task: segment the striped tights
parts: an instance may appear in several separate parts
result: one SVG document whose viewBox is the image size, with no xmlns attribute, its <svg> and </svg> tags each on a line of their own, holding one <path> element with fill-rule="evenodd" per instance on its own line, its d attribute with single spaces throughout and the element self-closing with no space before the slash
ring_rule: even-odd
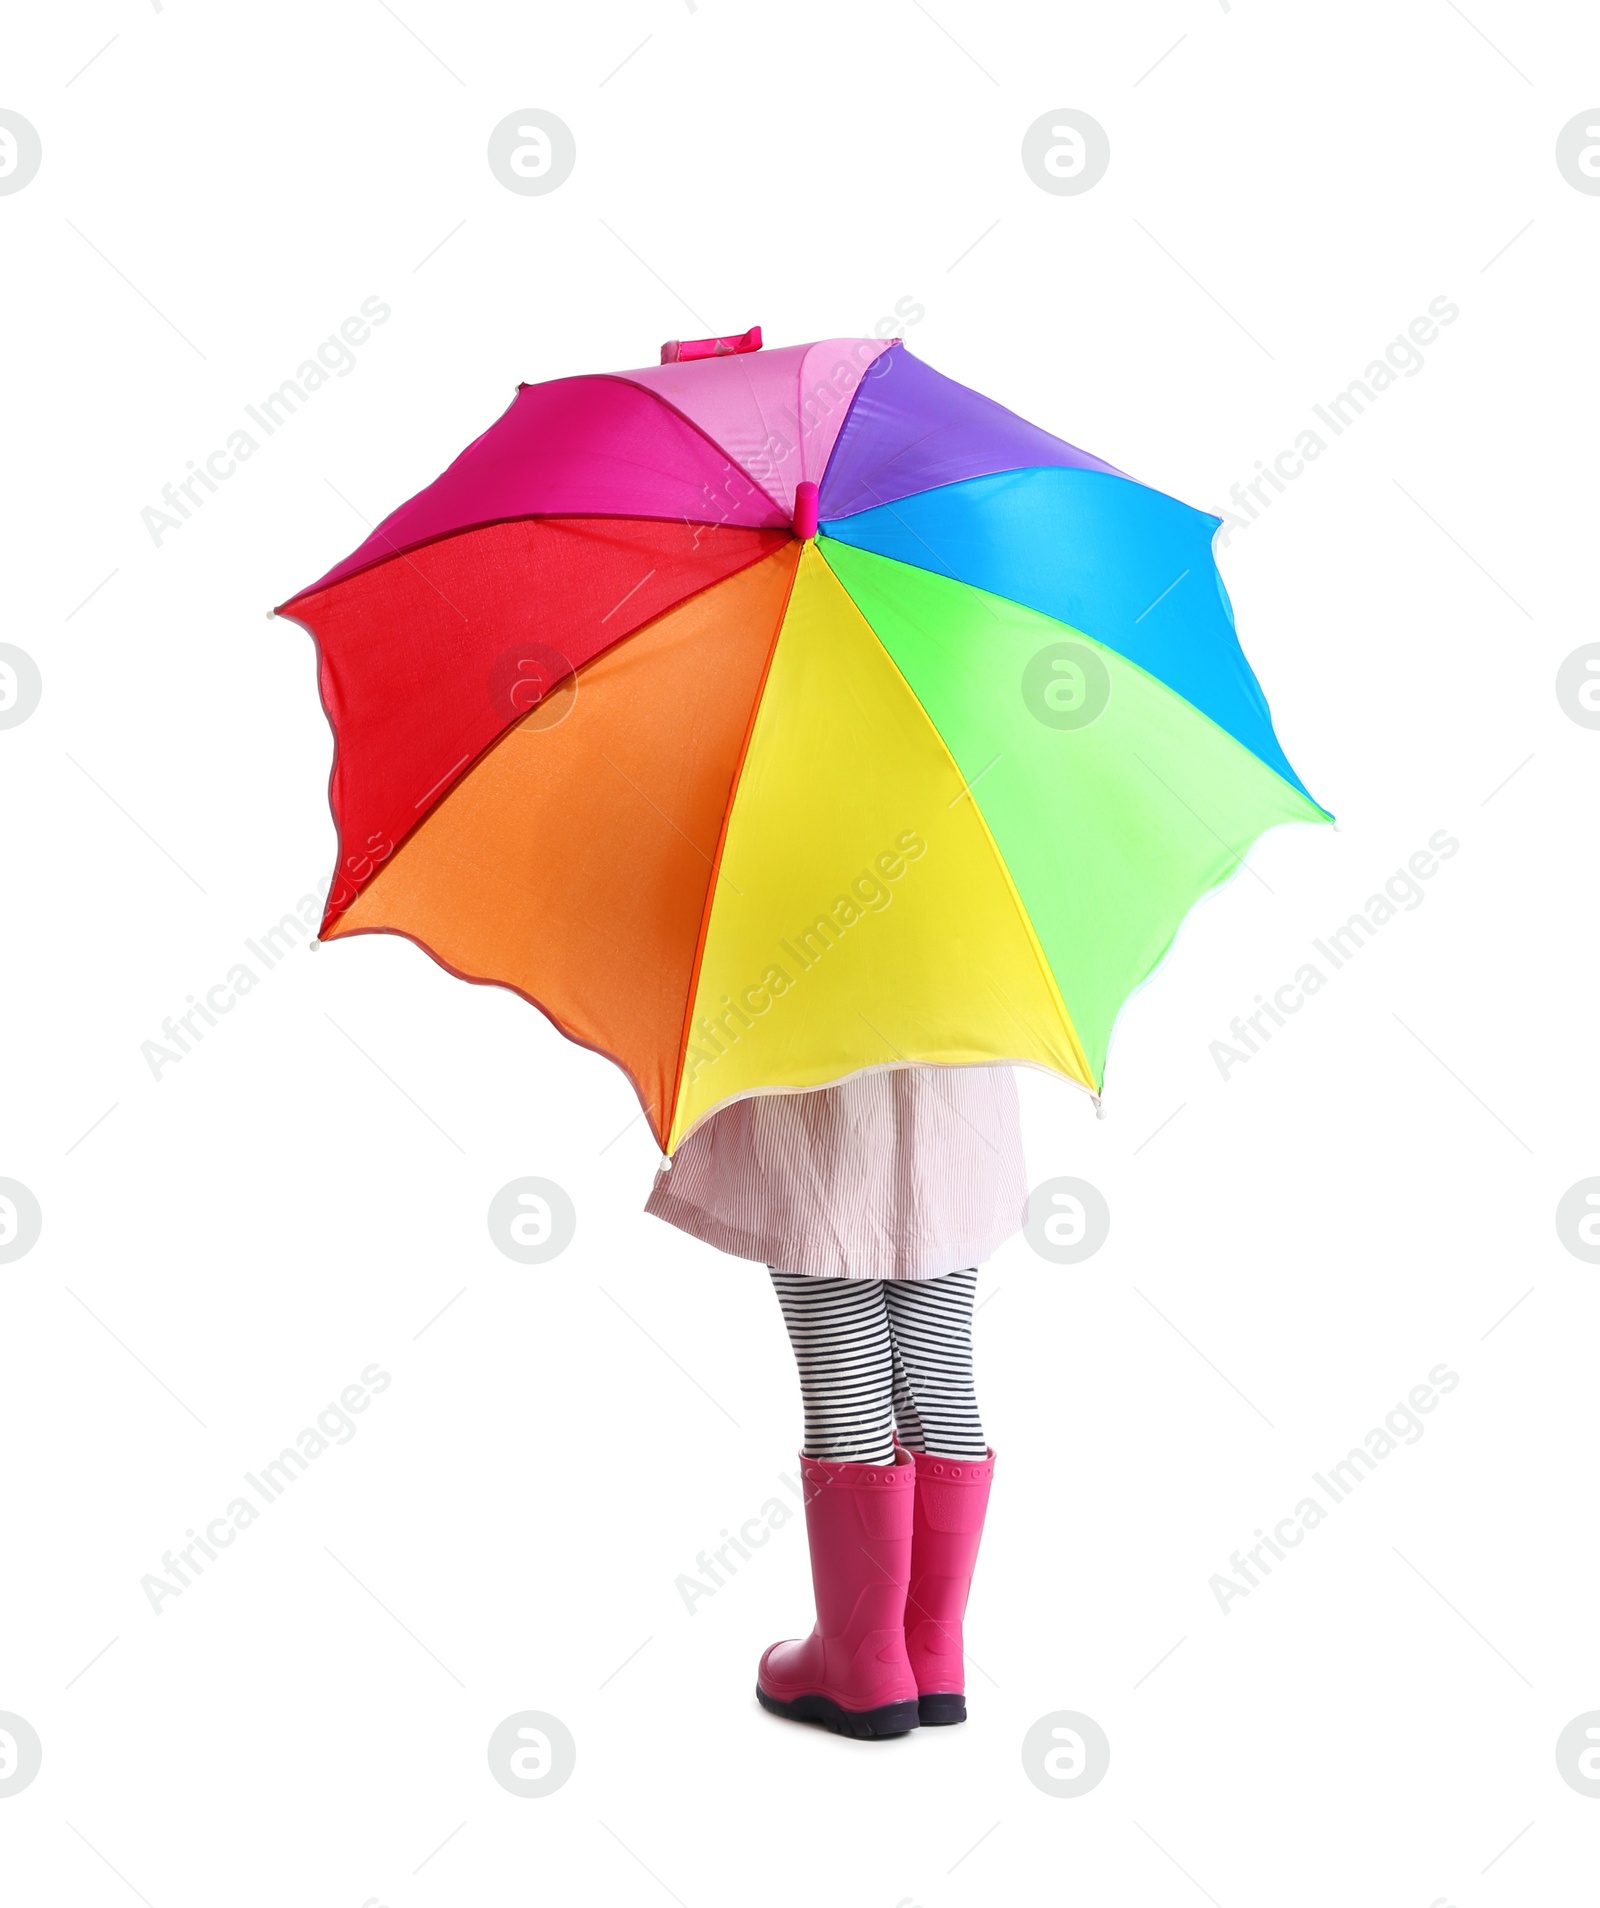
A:
<svg viewBox="0 0 1600 1908">
<path fill-rule="evenodd" d="M 804 1455 L 834 1462 L 888 1463 L 893 1458 L 893 1433 L 912 1452 L 981 1460 L 988 1451 L 975 1398 L 971 1334 L 976 1269 L 966 1269 L 926 1281 L 826 1278 L 770 1271 L 799 1368 L 805 1415 Z"/>
</svg>

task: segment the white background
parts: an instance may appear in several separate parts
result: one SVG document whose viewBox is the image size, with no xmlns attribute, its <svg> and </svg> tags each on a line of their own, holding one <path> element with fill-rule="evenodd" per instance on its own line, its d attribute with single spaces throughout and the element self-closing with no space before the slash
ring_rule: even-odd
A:
<svg viewBox="0 0 1600 1908">
<path fill-rule="evenodd" d="M 1594 629 L 1594 310 L 1600 206 L 1557 172 L 1555 135 L 1600 92 L 1593 12 L 1479 0 L 1305 8 L 1195 0 L 1122 8 L 650 0 L 592 9 L 370 0 L 234 8 L 94 0 L 11 16 L 0 93 L 42 136 L 39 176 L 0 204 L 5 342 L 0 636 L 38 661 L 44 700 L 0 741 L 6 844 L 6 1077 L 0 1167 L 41 1201 L 41 1241 L 0 1271 L 0 1418 L 5 1442 L 0 1705 L 39 1731 L 42 1773 L 0 1806 L 0 1886 L 17 1903 L 296 1904 L 982 1902 L 1553 1904 L 1591 1900 L 1596 1809 L 1556 1769 L 1558 1731 L 1600 1702 L 1594 1501 L 1596 1269 L 1562 1248 L 1555 1202 L 1596 1171 L 1593 802 L 1599 736 L 1562 713 L 1554 672 Z M 971 1608 L 970 1724 L 865 1746 L 766 1719 L 751 1696 L 759 1649 L 811 1621 L 798 1521 L 688 1615 L 674 1580 L 775 1493 L 799 1435 L 791 1356 L 764 1276 L 643 1216 L 656 1155 L 625 1080 L 508 994 L 460 985 L 398 938 L 293 953 L 159 1081 L 140 1050 L 328 872 L 330 744 L 306 634 L 263 613 L 330 566 L 502 411 L 517 381 L 653 362 L 661 339 L 763 325 L 770 344 L 871 331 L 909 299 L 915 353 L 1151 483 L 1215 509 L 1440 295 L 1461 317 L 1220 559 L 1289 758 L 1342 826 L 1271 834 L 1120 1024 L 1102 1125 L 1070 1087 L 1025 1080 L 1030 1175 L 1087 1177 L 1111 1203 L 1110 1242 L 1084 1266 L 1052 1268 L 1014 1239 L 983 1273 L 978 1375 L 999 1474 Z M 1461 1376 L 1426 1428 L 1227 1616 L 1207 1583 L 1441 1360 Z M 393 1375 L 358 1427 L 157 1617 L 139 1583 L 373 1360 Z M 1442 827 L 1461 851 L 1269 1046 L 1224 1081 L 1209 1046 Z M 183 528 L 155 544 L 139 516 L 372 295 L 393 317 Z M 485 1228 L 492 1194 L 527 1172 L 570 1189 L 577 1243 L 550 1267 L 513 1265 Z M 514 1799 L 488 1772 L 489 1731 L 520 1709 L 554 1712 L 577 1740 L 576 1775 L 546 1800 Z M 1080 197 L 1041 192 L 1020 164 L 1023 131 L 1061 105 L 1094 114 L 1112 142 L 1107 177 Z M 1110 1774 L 1081 1800 L 1041 1794 L 1019 1756 L 1028 1725 L 1063 1708 L 1094 1716 L 1111 1740 Z M 506 192 L 485 163 L 489 129 L 529 105 L 567 121 L 578 165 L 548 197 Z"/>
</svg>

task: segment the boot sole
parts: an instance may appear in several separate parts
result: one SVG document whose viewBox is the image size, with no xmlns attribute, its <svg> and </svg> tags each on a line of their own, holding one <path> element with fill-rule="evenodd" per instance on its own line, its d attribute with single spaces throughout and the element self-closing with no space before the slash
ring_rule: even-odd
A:
<svg viewBox="0 0 1600 1908">
<path fill-rule="evenodd" d="M 939 1726 L 959 1724 L 966 1721 L 967 1713 L 964 1694 L 960 1692 L 926 1694 L 921 1696 L 917 1705 L 919 1723 L 924 1726 Z"/>
<path fill-rule="evenodd" d="M 807 1694 L 785 1702 L 770 1695 L 757 1684 L 756 1693 L 759 1704 L 770 1713 L 791 1720 L 816 1723 L 835 1733 L 858 1739 L 885 1739 L 903 1735 L 918 1727 L 920 1703 L 910 1699 L 863 1711 L 850 1711 L 821 1694 Z"/>
</svg>

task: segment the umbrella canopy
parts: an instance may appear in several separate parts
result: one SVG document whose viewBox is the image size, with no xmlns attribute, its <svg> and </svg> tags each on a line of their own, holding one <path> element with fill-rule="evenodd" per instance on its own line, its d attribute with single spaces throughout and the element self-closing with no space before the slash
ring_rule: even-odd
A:
<svg viewBox="0 0 1600 1908">
<path fill-rule="evenodd" d="M 767 352 L 756 332 L 667 347 L 658 367 L 521 386 L 503 417 L 326 576 L 279 609 L 313 632 L 336 751 L 329 792 L 340 845 L 321 938 L 387 931 L 411 938 L 454 974 L 521 992 L 564 1033 L 625 1069 L 666 1152 L 718 1105 L 752 1092 L 818 1087 L 875 1065 L 1005 1063 L 1041 1065 L 1098 1094 L 1117 1010 L 1160 961 L 1184 916 L 1278 822 L 1330 820 L 1290 769 L 1239 641 L 1210 545 L 1219 519 L 1166 497 L 917 361 L 900 341 L 836 339 Z"/>
</svg>

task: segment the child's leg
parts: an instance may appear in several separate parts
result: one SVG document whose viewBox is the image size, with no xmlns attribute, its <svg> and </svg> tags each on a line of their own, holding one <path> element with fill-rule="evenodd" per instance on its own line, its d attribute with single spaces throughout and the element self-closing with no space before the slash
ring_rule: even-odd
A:
<svg viewBox="0 0 1600 1908">
<path fill-rule="evenodd" d="M 885 1464 L 893 1462 L 891 1349 L 883 1281 L 811 1277 L 772 1270 L 771 1274 L 797 1361 L 804 1403 L 805 1429 L 803 1455 L 833 1462 Z"/>
<path fill-rule="evenodd" d="M 886 1283 L 895 1375 L 894 1411 L 901 1441 L 915 1452 L 916 1479 L 911 1560 L 904 1621 L 907 1654 L 919 1692 L 919 1722 L 932 1725 L 965 1721 L 963 1620 L 986 1512 L 993 1467 L 978 1414 L 972 1371 L 971 1326 L 977 1271 L 968 1268 L 931 1281 Z"/>
<path fill-rule="evenodd" d="M 925 1281 L 884 1281 L 894 1372 L 893 1408 L 900 1441 L 912 1452 L 959 1459 L 984 1460 L 988 1451 L 976 1401 L 973 1372 L 972 1319 L 977 1275 L 975 1267 Z"/>
</svg>

